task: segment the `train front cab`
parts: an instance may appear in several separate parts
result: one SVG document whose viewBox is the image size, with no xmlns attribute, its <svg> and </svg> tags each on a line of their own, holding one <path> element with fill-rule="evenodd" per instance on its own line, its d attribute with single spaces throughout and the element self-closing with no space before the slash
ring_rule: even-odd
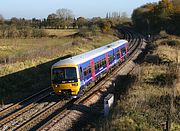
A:
<svg viewBox="0 0 180 131">
<path fill-rule="evenodd" d="M 62 95 L 76 97 L 79 91 L 80 87 L 80 81 L 79 77 L 78 68 L 77 66 L 72 66 L 74 65 L 70 66 L 69 65 L 67 66 L 61 66 L 53 67 L 51 70 L 51 79 L 52 85 L 54 92 L 58 95 Z"/>
</svg>

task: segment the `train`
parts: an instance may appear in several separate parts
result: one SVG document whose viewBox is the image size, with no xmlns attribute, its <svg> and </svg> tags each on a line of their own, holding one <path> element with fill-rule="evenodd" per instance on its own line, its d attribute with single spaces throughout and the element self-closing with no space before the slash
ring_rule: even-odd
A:
<svg viewBox="0 0 180 131">
<path fill-rule="evenodd" d="M 57 95 L 69 96 L 73 98 L 77 98 L 81 96 L 86 88 L 95 83 L 100 79 L 108 74 L 112 69 L 116 67 L 116 65 L 120 64 L 128 57 L 129 53 L 129 44 L 127 40 L 120 39 L 104 46 L 98 48 L 81 54 L 61 60 L 52 65 L 51 72 L 51 85 L 54 91 Z"/>
</svg>

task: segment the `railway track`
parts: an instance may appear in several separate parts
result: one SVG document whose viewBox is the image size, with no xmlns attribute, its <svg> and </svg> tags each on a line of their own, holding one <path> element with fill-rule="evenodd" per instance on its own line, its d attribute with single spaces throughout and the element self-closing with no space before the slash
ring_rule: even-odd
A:
<svg viewBox="0 0 180 131">
<path fill-rule="evenodd" d="M 126 33 L 125 38 L 129 41 L 130 45 L 130 58 L 123 63 L 122 63 L 120 67 L 116 69 L 109 75 L 103 80 L 101 81 L 90 90 L 86 92 L 83 96 L 78 99 L 74 99 L 59 101 L 45 107 L 44 110 L 40 110 L 39 112 L 34 113 L 30 119 L 27 119 L 20 122 L 15 122 L 16 126 L 15 127 L 10 129 L 10 130 L 19 130 L 17 131 L 26 130 L 48 130 L 57 123 L 64 119 L 67 115 L 71 113 L 70 107 L 71 108 L 75 105 L 86 104 L 91 98 L 95 93 L 96 95 L 98 91 L 101 90 L 105 89 L 108 81 L 111 81 L 112 78 L 116 76 L 117 72 L 118 72 L 130 61 L 132 52 L 136 53 L 135 52 L 135 51 L 141 44 L 142 40 L 139 36 L 137 37 L 133 36 L 131 32 L 127 30 L 129 29 L 124 29 L 122 30 Z M 26 100 L 20 102 L 4 110 L 3 110 L 1 114 L 5 114 L 0 121 L 0 125 L 4 125 L 8 126 L 5 124 L 14 120 L 11 118 L 18 118 L 18 116 L 27 111 L 38 106 L 28 101 L 33 98 L 29 97 L 26 102 Z M 45 98 L 49 96 L 48 93 L 47 95 L 44 95 L 40 98 L 33 102 L 37 103 Z M 5 110 L 10 113 L 4 113 L 6 112 Z M 8 129 L 10 128 L 1 128 L 4 129 Z M 25 103 L 29 103 L 30 104 L 25 104 Z"/>
<path fill-rule="evenodd" d="M 21 115 L 29 110 L 36 106 L 36 102 L 37 103 L 42 100 L 49 96 L 51 87 L 47 87 L 49 88 L 46 88 L 35 94 L 17 103 L 9 107 L 8 107 L 0 112 L 0 131 L 1 129 L 5 130 L 4 129 L 3 127 L 7 127 L 8 128 L 7 124 L 15 119 L 17 119 L 19 115 Z"/>
<path fill-rule="evenodd" d="M 114 71 L 107 77 L 102 81 L 99 82 L 94 88 L 90 90 L 84 95 L 80 98 L 70 104 L 71 105 L 66 106 L 66 108 L 50 119 L 45 122 L 41 123 L 30 130 L 39 130 L 37 131 L 46 130 L 50 130 L 55 124 L 60 122 L 60 123 L 64 123 L 65 122 L 61 122 L 67 115 L 71 113 L 71 108 L 75 105 L 81 105 L 79 104 L 87 105 L 85 104 L 89 102 L 88 101 L 95 95 L 93 94 L 98 94 L 99 91 L 105 89 L 108 81 L 112 81 L 110 80 L 115 77 L 122 68 L 124 68 L 124 66 L 133 58 L 130 58 L 122 64 L 121 64 L 120 68 L 119 68 Z M 141 46 L 142 40 L 139 36 L 138 38 L 131 40 L 130 38 L 130 41 L 137 45 L 135 46 L 131 46 L 130 51 L 130 52 L 134 54 L 138 51 L 135 51 L 137 48 Z M 18 129 L 20 130 L 27 129 L 26 125 L 24 125 L 24 127 Z M 129 56 L 132 57 L 132 56 L 133 55 Z M 73 119 L 72 117 L 71 119 Z"/>
<path fill-rule="evenodd" d="M 45 95 L 43 94 L 47 92 L 51 89 L 51 87 L 47 87 L 49 88 L 46 88 L 40 91 L 25 99 L 19 102 L 4 109 L 0 111 L 0 120 L 4 117 L 17 110 L 21 108 L 26 105 L 27 105 L 32 101 L 36 99 L 41 95 Z"/>
</svg>

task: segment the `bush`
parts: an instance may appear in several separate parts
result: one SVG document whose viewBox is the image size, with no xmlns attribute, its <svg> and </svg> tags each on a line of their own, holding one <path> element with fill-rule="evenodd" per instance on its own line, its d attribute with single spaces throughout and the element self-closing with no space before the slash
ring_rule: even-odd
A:
<svg viewBox="0 0 180 131">
<path fill-rule="evenodd" d="M 47 35 L 47 34 L 44 30 L 40 29 L 33 29 L 30 27 L 26 26 L 19 29 L 16 28 L 16 26 L 9 26 L 3 25 L 5 26 L 1 26 L 0 29 L 0 38 L 25 38 L 36 37 L 40 38 L 41 37 L 46 37 Z"/>
<path fill-rule="evenodd" d="M 84 37 L 89 37 L 93 34 L 92 33 L 90 30 L 86 29 L 80 29 L 78 33 L 79 36 Z"/>
<path fill-rule="evenodd" d="M 159 36 L 162 40 L 163 39 L 168 38 L 168 33 L 167 35 L 166 31 L 160 31 Z"/>
<path fill-rule="evenodd" d="M 164 45 L 173 46 L 180 46 L 180 42 L 176 40 L 165 40 L 161 42 L 160 41 L 160 45 Z"/>
<path fill-rule="evenodd" d="M 33 29 L 32 33 L 32 37 L 38 37 L 39 38 L 48 36 L 47 35 L 47 34 L 44 30 L 40 29 Z"/>
<path fill-rule="evenodd" d="M 25 27 L 20 30 L 19 31 L 20 36 L 19 37 L 27 38 L 31 37 L 32 32 L 32 28 L 28 27 Z"/>
<path fill-rule="evenodd" d="M 100 26 L 101 31 L 104 33 L 110 31 L 111 27 L 111 22 L 109 21 L 103 21 Z"/>
<path fill-rule="evenodd" d="M 19 37 L 19 31 L 15 28 L 17 27 L 11 26 L 8 28 L 8 36 L 6 37 L 11 38 L 15 38 Z"/>
<path fill-rule="evenodd" d="M 145 83 L 149 84 L 162 86 L 169 85 L 169 86 L 173 84 L 173 81 L 177 78 L 176 74 L 173 74 L 163 73 L 161 74 L 153 75 L 146 78 L 144 80 Z"/>
</svg>

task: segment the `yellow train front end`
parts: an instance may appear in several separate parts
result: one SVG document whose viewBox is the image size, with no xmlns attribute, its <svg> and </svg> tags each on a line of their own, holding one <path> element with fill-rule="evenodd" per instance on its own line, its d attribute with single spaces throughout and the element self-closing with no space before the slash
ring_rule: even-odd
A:
<svg viewBox="0 0 180 131">
<path fill-rule="evenodd" d="M 77 97 L 78 93 L 80 89 L 80 82 L 78 70 L 78 67 L 73 65 L 69 65 L 65 66 L 53 66 L 51 70 L 51 76 L 52 86 L 54 91 L 57 95 L 61 95 L 70 96 L 75 97 L 73 98 Z"/>
</svg>

